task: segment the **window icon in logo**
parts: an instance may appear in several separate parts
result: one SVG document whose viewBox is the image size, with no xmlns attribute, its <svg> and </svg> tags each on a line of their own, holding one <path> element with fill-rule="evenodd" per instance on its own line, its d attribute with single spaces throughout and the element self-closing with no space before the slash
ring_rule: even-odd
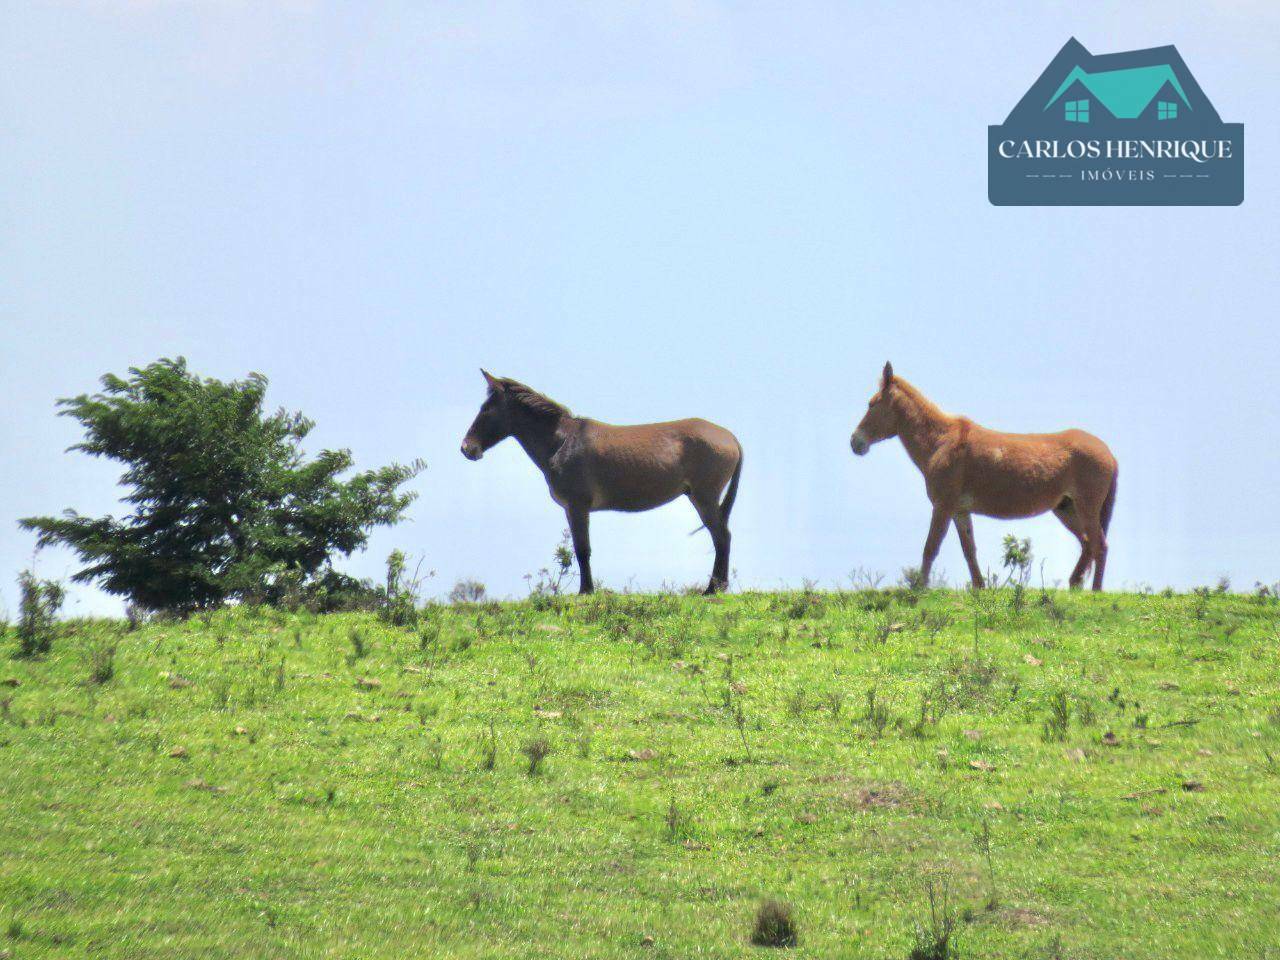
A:
<svg viewBox="0 0 1280 960">
<path fill-rule="evenodd" d="M 1178 114 L 1178 105 L 1176 102 L 1158 101 L 1157 106 L 1157 119 L 1162 120 L 1176 119 Z"/>
<path fill-rule="evenodd" d="M 1065 101 L 1065 120 L 1070 122 L 1089 123 L 1089 110 L 1090 102 L 1087 98 L 1081 100 Z"/>
</svg>

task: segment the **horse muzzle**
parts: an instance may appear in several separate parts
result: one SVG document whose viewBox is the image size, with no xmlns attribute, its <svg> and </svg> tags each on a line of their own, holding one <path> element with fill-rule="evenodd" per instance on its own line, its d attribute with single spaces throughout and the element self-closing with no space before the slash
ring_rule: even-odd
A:
<svg viewBox="0 0 1280 960">
<path fill-rule="evenodd" d="M 870 443 L 858 433 L 854 433 L 851 438 L 850 443 L 851 448 L 854 454 L 858 456 L 863 456 L 868 452 Z"/>
<path fill-rule="evenodd" d="M 483 455 L 483 451 L 479 443 L 471 438 L 466 438 L 461 445 L 461 452 L 464 457 L 471 461 L 479 461 Z"/>
</svg>

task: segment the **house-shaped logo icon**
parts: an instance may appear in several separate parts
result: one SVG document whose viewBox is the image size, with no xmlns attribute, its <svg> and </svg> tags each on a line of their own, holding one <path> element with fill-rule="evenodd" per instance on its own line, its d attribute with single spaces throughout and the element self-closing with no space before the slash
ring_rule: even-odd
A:
<svg viewBox="0 0 1280 960">
<path fill-rule="evenodd" d="M 1074 37 L 1065 45 L 1000 126 L 989 126 L 989 199 L 995 205 L 1234 205 L 1243 200 L 1243 124 L 1224 124 L 1174 46 L 1093 56 Z"/>
</svg>

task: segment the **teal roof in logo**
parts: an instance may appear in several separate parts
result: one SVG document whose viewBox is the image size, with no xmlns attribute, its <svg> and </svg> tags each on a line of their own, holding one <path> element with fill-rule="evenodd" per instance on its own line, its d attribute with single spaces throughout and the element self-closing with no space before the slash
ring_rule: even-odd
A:
<svg viewBox="0 0 1280 960">
<path fill-rule="evenodd" d="M 1136 119 L 1167 81 L 1191 110 L 1191 106 L 1181 85 L 1171 66 L 1167 64 L 1153 65 L 1089 73 L 1078 65 L 1072 68 L 1044 109 L 1052 106 L 1077 79 L 1118 119 Z"/>
</svg>

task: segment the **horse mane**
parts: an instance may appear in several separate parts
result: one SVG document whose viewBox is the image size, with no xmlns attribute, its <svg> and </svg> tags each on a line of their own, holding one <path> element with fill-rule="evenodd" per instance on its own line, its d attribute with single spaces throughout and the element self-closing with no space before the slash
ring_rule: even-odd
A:
<svg viewBox="0 0 1280 960">
<path fill-rule="evenodd" d="M 947 416 L 944 411 L 912 384 L 907 381 L 895 376 L 893 382 L 894 387 L 906 398 L 915 411 L 930 418 L 943 417 Z"/>
<path fill-rule="evenodd" d="M 543 394 L 520 382 L 504 378 L 502 381 L 506 398 L 537 419 L 555 419 L 572 415 L 569 409 Z"/>
</svg>

